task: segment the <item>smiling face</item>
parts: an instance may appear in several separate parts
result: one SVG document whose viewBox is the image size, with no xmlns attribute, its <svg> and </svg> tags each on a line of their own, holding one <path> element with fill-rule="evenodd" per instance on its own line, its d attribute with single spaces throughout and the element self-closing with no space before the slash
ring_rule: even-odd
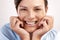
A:
<svg viewBox="0 0 60 40">
<path fill-rule="evenodd" d="M 40 27 L 38 25 L 42 18 L 46 15 L 47 9 L 47 7 L 45 7 L 44 0 L 23 0 L 19 3 L 17 12 L 20 19 L 20 20 L 24 22 L 24 29 L 28 31 L 28 32 L 32 32 L 36 30 L 36 29 Z"/>
</svg>

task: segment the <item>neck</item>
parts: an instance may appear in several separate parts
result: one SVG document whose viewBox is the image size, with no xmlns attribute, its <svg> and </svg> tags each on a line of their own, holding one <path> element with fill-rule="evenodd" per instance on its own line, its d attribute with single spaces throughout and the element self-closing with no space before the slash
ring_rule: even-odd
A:
<svg viewBox="0 0 60 40">
<path fill-rule="evenodd" d="M 30 34 L 30 40 L 32 40 L 32 36 L 33 36 L 31 32 Z"/>
</svg>

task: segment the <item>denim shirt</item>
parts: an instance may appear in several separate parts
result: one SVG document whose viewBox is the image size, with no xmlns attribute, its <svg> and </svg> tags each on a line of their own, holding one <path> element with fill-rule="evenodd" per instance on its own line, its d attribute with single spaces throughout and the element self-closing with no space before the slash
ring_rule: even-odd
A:
<svg viewBox="0 0 60 40">
<path fill-rule="evenodd" d="M 0 40 L 21 40 L 20 36 L 10 29 L 10 24 L 9 23 L 5 25 L 0 29 Z M 42 36 L 41 40 L 54 40 L 56 36 L 57 32 L 54 30 L 52 29 L 46 33 Z"/>
</svg>

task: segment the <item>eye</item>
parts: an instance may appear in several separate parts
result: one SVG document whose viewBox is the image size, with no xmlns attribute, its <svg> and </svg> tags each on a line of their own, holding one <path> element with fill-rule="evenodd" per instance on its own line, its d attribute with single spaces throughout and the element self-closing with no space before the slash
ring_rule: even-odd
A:
<svg viewBox="0 0 60 40">
<path fill-rule="evenodd" d="M 35 11 L 40 11 L 41 9 L 36 8 Z"/>
<path fill-rule="evenodd" d="M 26 11 L 28 9 L 20 9 L 20 11 Z"/>
</svg>

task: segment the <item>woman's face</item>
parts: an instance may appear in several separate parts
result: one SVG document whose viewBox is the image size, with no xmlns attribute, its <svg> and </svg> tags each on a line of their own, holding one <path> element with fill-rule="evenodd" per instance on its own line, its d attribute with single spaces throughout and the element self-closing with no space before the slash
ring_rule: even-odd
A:
<svg viewBox="0 0 60 40">
<path fill-rule="evenodd" d="M 39 28 L 39 26 L 38 25 L 41 20 L 45 15 L 47 11 L 45 10 L 48 8 L 45 7 L 44 0 L 22 0 L 18 6 L 18 8 L 17 12 L 19 17 L 22 22 L 23 20 L 24 25 L 24 29 L 28 31 L 28 32 L 32 32 Z"/>
</svg>

